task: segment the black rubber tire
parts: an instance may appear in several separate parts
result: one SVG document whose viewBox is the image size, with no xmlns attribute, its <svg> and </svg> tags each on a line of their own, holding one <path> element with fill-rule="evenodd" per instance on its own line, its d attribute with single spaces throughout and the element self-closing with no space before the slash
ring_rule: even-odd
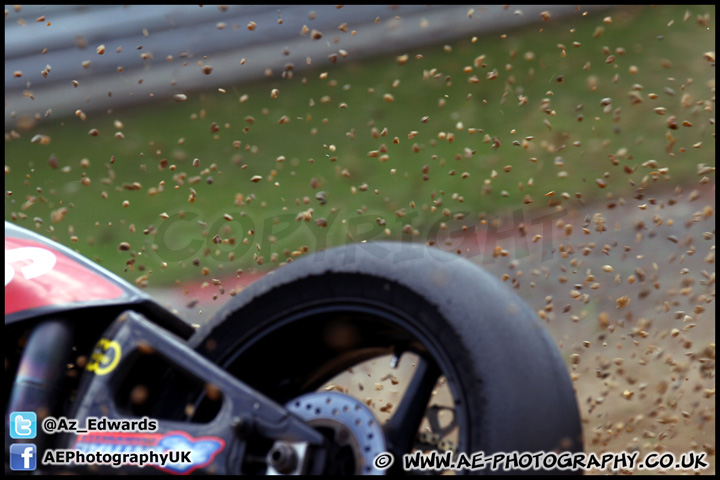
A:
<svg viewBox="0 0 720 480">
<path fill-rule="evenodd" d="M 312 380 L 298 378 L 319 366 L 331 352 L 323 344 L 322 335 L 311 322 L 300 328 L 292 325 L 292 317 L 310 321 L 303 313 L 326 306 L 379 309 L 413 324 L 410 328 L 442 368 L 453 394 L 463 412 L 459 450 L 471 454 L 480 450 L 486 455 L 498 452 L 582 452 L 582 429 L 575 395 L 566 366 L 554 342 L 533 311 L 514 293 L 483 269 L 460 257 L 432 248 L 400 243 L 381 242 L 347 245 L 314 254 L 276 270 L 238 294 L 190 340 L 194 348 L 278 402 L 302 393 L 297 388 L 318 388 L 328 374 L 337 372 L 326 370 L 323 378 Z M 367 324 L 375 336 L 383 336 L 377 325 Z M 372 346 L 373 338 L 364 338 L 359 342 L 365 347 Z"/>
</svg>

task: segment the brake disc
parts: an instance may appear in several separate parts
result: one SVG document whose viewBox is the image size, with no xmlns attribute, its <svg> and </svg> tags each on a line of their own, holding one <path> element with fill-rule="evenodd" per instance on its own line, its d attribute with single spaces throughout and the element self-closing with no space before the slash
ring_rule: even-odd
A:
<svg viewBox="0 0 720 480">
<path fill-rule="evenodd" d="M 376 456 L 387 451 L 384 434 L 381 426 L 371 410 L 362 402 L 350 396 L 334 392 L 317 392 L 303 395 L 292 400 L 284 406 L 289 410 L 315 428 L 323 428 L 331 431 L 336 445 L 340 447 L 350 447 L 355 467 L 355 474 L 384 474 L 384 471 L 376 468 L 373 461 Z"/>
</svg>

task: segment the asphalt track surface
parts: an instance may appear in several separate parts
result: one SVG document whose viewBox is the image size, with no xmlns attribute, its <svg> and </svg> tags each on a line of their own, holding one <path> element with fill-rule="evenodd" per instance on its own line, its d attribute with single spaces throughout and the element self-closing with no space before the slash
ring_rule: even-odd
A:
<svg viewBox="0 0 720 480">
<path fill-rule="evenodd" d="M 78 108 L 86 112 L 124 107 L 140 103 L 170 98 L 175 94 L 228 86 L 261 78 L 270 70 L 277 77 L 290 65 L 298 71 L 307 66 L 309 58 L 313 67 L 329 64 L 333 55 L 342 62 L 390 52 L 513 29 L 533 22 L 541 24 L 541 12 L 550 12 L 552 20 L 581 13 L 575 5 L 544 6 L 418 5 L 347 5 L 340 8 L 330 5 L 231 5 L 222 7 L 190 5 L 107 5 L 81 6 L 29 5 L 19 8 L 5 6 L 5 127 L 14 127 L 21 119 L 71 116 Z M 209 76 L 195 66 L 199 60 L 214 67 Z M 323 33 L 322 39 L 312 40 L 312 29 Z M 97 52 L 101 45 L 106 46 L 103 55 Z M 347 32 L 337 29 L 347 23 Z M 77 88 L 72 87 L 73 79 L 79 83 Z M 304 25 L 310 30 L 303 35 Z"/>
</svg>

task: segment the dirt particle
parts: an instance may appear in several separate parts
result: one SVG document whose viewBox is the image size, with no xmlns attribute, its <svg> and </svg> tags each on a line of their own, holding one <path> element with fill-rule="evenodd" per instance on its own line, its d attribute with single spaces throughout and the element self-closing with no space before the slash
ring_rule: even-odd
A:
<svg viewBox="0 0 720 480">
<path fill-rule="evenodd" d="M 624 296 L 619 298 L 616 300 L 616 308 L 620 309 L 625 307 L 630 304 L 630 299 L 628 296 Z"/>
</svg>

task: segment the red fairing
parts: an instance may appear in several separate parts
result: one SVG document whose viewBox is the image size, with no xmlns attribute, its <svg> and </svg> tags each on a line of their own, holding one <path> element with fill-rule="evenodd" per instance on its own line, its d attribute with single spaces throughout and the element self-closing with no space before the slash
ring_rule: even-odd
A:
<svg viewBox="0 0 720 480">
<path fill-rule="evenodd" d="M 41 243 L 26 239 L 5 237 L 5 315 L 35 308 L 53 305 L 79 303 L 91 301 L 116 299 L 124 296 L 124 291 L 118 286 L 68 257 L 47 247 Z"/>
</svg>

